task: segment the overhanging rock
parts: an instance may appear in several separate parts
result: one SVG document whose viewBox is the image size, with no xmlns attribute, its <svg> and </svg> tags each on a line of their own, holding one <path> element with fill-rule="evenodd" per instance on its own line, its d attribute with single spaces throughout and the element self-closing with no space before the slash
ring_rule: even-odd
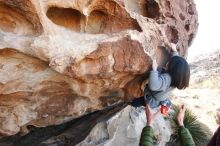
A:
<svg viewBox="0 0 220 146">
<path fill-rule="evenodd" d="M 116 103 L 129 100 L 142 95 L 141 85 L 146 78 L 151 65 L 152 58 L 156 58 L 160 65 L 164 65 L 170 55 L 169 43 L 175 43 L 179 52 L 183 56 L 187 56 L 187 50 L 191 43 L 196 33 L 198 25 L 197 14 L 193 0 L 108 0 L 27 0 L 0 0 L 0 132 L 4 135 L 12 135 L 20 131 L 26 132 L 24 128 L 28 125 L 45 126 L 62 123 L 69 120 L 112 105 Z"/>
</svg>

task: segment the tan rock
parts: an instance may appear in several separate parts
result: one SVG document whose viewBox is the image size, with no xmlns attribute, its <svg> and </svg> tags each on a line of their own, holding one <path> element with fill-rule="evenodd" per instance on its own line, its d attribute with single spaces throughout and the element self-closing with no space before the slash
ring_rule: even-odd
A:
<svg viewBox="0 0 220 146">
<path fill-rule="evenodd" d="M 47 63 L 35 58 L 22 54 L 10 49 L 0 50 L 0 67 L 1 65 L 0 78 L 1 82 L 0 89 L 0 128 L 1 126 L 0 132 L 3 134 L 11 135 L 20 131 L 20 127 L 24 127 L 27 125 L 43 126 L 59 124 L 68 120 L 75 118 L 93 111 L 103 109 L 103 108 L 119 101 L 123 98 L 123 91 L 120 89 L 113 89 L 93 85 L 95 84 L 84 83 L 78 80 L 75 80 L 60 74 L 48 68 Z"/>
<path fill-rule="evenodd" d="M 171 42 L 176 44 L 181 55 L 186 56 L 188 47 L 191 43 L 196 33 L 197 27 L 197 14 L 193 0 L 178 0 L 174 1 L 166 0 L 161 1 L 155 0 L 63 0 L 0 0 L 0 97 L 0 129 L 1 133 L 11 135 L 20 131 L 20 127 L 24 127 L 29 124 L 40 126 L 44 126 L 61 123 L 68 120 L 111 105 L 121 100 L 129 100 L 135 97 L 142 95 L 141 84 L 147 77 L 146 73 L 150 68 L 152 58 L 156 58 L 160 65 L 164 65 L 169 57 L 170 49 L 166 49 Z"/>
</svg>

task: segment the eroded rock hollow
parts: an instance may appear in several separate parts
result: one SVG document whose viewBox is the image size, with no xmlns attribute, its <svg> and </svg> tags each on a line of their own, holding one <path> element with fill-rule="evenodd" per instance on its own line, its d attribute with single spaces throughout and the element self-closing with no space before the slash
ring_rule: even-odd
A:
<svg viewBox="0 0 220 146">
<path fill-rule="evenodd" d="M 130 100 L 143 94 L 141 89 L 143 81 L 147 79 L 147 72 L 150 70 L 152 58 L 156 58 L 162 67 L 170 56 L 170 43 L 175 43 L 180 54 L 185 57 L 188 49 L 196 33 L 198 25 L 197 14 L 193 0 L 79 0 L 0 0 L 0 131 L 1 135 L 13 135 L 19 132 L 26 132 L 26 126 L 31 125 L 42 127 L 62 123 L 97 110 L 100 110 L 117 103 Z"/>
</svg>

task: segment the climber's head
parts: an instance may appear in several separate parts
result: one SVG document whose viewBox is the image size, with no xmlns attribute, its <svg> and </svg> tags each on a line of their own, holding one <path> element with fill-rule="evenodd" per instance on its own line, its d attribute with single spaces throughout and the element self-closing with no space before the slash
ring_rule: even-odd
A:
<svg viewBox="0 0 220 146">
<path fill-rule="evenodd" d="M 179 89 L 185 89 L 187 86 L 188 88 L 190 76 L 190 68 L 187 62 L 184 58 L 177 56 L 173 56 L 175 57 L 172 57 L 168 64 L 167 70 L 169 74 L 170 74 L 172 79 L 171 86 L 176 87 Z"/>
</svg>

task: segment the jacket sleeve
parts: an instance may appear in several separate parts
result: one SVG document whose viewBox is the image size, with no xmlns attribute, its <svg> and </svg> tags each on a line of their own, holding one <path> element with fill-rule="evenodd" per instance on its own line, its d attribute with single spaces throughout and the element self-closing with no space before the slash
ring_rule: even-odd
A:
<svg viewBox="0 0 220 146">
<path fill-rule="evenodd" d="M 179 134 L 181 141 L 181 146 L 195 146 L 195 144 L 191 135 L 188 129 L 182 126 L 179 128 Z"/>
<path fill-rule="evenodd" d="M 153 146 L 153 131 L 152 127 L 148 126 L 144 127 L 146 128 L 143 128 L 141 135 L 139 146 Z"/>
<path fill-rule="evenodd" d="M 149 89 L 152 91 L 163 91 L 170 87 L 171 82 L 171 78 L 169 74 L 166 73 L 162 74 L 161 74 L 157 71 L 152 70 L 150 73 L 148 87 L 149 85 Z"/>
</svg>

